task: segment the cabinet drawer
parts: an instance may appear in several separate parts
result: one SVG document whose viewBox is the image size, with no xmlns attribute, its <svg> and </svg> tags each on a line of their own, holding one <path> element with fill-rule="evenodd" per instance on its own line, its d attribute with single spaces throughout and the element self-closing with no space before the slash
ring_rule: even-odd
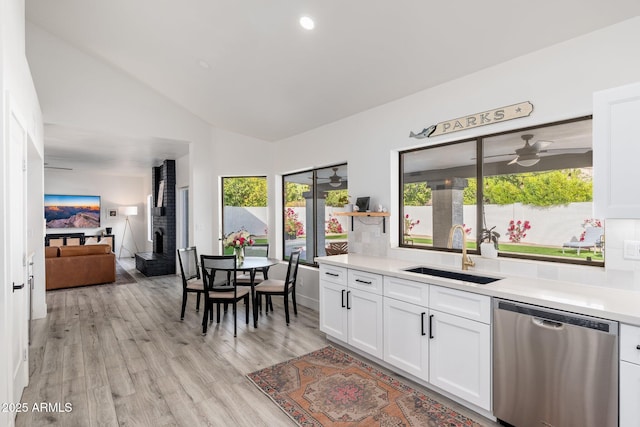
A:
<svg viewBox="0 0 640 427">
<path fill-rule="evenodd" d="M 429 284 L 393 277 L 385 276 L 384 279 L 384 296 L 398 300 L 422 306 L 427 307 L 429 302 Z"/>
<path fill-rule="evenodd" d="M 632 326 L 624 324 L 620 324 L 620 359 L 622 360 L 640 365 L 640 327 Z"/>
<path fill-rule="evenodd" d="M 319 279 L 333 283 L 345 286 L 347 285 L 347 269 L 342 267 L 338 267 L 326 265 L 320 265 L 320 275 Z"/>
<path fill-rule="evenodd" d="M 490 324 L 491 312 L 491 298 L 487 296 L 477 294 L 438 286 L 434 285 L 430 285 L 429 292 L 429 307 L 433 309 L 465 318 L 485 323 Z"/>
<path fill-rule="evenodd" d="M 359 289 L 377 294 L 382 296 L 382 287 L 383 279 L 382 275 L 349 269 L 348 272 L 348 287 L 350 288 Z"/>
</svg>

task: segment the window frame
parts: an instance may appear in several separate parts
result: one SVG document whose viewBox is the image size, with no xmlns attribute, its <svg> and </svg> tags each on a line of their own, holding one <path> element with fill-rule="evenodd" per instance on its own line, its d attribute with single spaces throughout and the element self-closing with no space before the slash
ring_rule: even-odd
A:
<svg viewBox="0 0 640 427">
<path fill-rule="evenodd" d="M 281 178 L 281 196 L 282 208 L 280 213 L 281 219 L 280 223 L 281 227 L 282 249 L 283 260 L 288 260 L 285 249 L 286 244 L 285 233 L 285 217 L 284 212 L 287 208 L 286 203 L 286 194 L 285 190 L 286 178 L 296 175 L 308 173 L 312 174 L 311 186 L 313 194 L 313 207 L 312 212 L 313 222 L 312 226 L 313 232 L 313 241 L 315 257 L 318 253 L 318 235 L 317 237 L 318 225 L 318 177 L 317 175 L 318 171 L 329 169 L 335 167 L 347 167 L 348 172 L 348 162 L 343 162 L 334 164 L 318 167 L 301 170 L 294 172 L 283 174 Z M 318 267 L 318 265 L 314 260 L 310 261 L 305 259 L 300 258 L 299 263 L 304 265 Z M 308 223 L 305 229 L 309 229 Z M 347 191 L 348 189 L 348 178 L 347 180 Z"/>
<path fill-rule="evenodd" d="M 594 119 L 592 115 L 585 115 L 580 117 L 509 130 L 446 142 L 399 151 L 398 156 L 399 162 L 398 197 L 398 210 L 399 214 L 398 227 L 398 247 L 413 249 L 443 252 L 461 253 L 461 249 L 454 249 L 424 246 L 416 246 L 404 242 L 404 185 L 403 174 L 404 168 L 403 155 L 408 153 L 452 145 L 475 142 L 476 146 L 476 177 L 477 182 L 476 197 L 476 222 L 474 226 L 477 242 L 481 241 L 480 236 L 483 226 L 482 221 L 482 215 L 484 203 L 484 140 L 494 137 L 508 134 L 532 131 L 538 129 Z M 498 257 L 503 258 L 518 259 L 590 266 L 604 267 L 606 262 L 572 258 L 559 258 L 508 252 L 499 252 Z M 469 249 L 468 253 L 480 255 L 479 244 L 476 249 Z"/>
<path fill-rule="evenodd" d="M 223 241 L 225 237 L 224 232 L 224 211 L 225 205 L 224 200 L 224 191 L 225 186 L 224 184 L 226 179 L 251 178 L 260 178 L 265 180 L 267 188 L 266 189 L 267 192 L 266 197 L 267 205 L 264 207 L 267 211 L 267 225 L 268 227 L 269 204 L 268 191 L 269 185 L 268 176 L 264 175 L 245 175 L 233 176 L 221 176 L 220 179 L 220 239 L 219 237 L 221 253 L 224 253 L 225 249 Z M 267 232 L 267 244 L 271 245 L 268 236 Z"/>
</svg>

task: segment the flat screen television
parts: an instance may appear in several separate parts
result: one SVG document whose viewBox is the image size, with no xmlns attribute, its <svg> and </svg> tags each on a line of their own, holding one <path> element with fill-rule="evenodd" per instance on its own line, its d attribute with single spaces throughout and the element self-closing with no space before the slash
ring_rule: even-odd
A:
<svg viewBox="0 0 640 427">
<path fill-rule="evenodd" d="M 100 228 L 100 196 L 72 195 L 65 195 L 45 194 L 44 199 L 44 210 L 46 225 L 46 229 L 83 228 Z"/>
</svg>

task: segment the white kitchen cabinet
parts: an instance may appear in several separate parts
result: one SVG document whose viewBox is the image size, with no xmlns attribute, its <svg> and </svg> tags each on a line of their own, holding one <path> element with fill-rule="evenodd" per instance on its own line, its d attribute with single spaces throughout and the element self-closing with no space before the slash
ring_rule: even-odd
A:
<svg viewBox="0 0 640 427">
<path fill-rule="evenodd" d="M 640 145 L 638 141 L 640 130 L 640 83 L 629 85 L 594 93 L 593 100 L 593 161 L 594 179 L 593 200 L 595 216 L 599 218 L 640 218 L 640 194 L 637 190 L 637 184 L 640 180 L 640 169 L 637 162 L 640 157 Z"/>
<path fill-rule="evenodd" d="M 368 292 L 355 289 L 349 289 L 346 296 L 347 300 L 348 336 L 347 342 L 355 347 L 381 359 L 383 356 L 383 311 L 382 296 Z"/>
<path fill-rule="evenodd" d="M 429 381 L 429 339 L 428 330 L 429 314 L 427 308 L 403 301 L 385 297 L 383 306 L 384 316 L 384 360 L 389 363 L 425 381 Z M 420 284 L 424 289 L 429 285 Z"/>
<path fill-rule="evenodd" d="M 320 282 L 319 296 L 320 300 L 319 307 L 319 327 L 321 331 L 335 338 L 345 342 L 347 341 L 347 315 L 345 298 L 347 290 L 346 286 L 322 280 Z"/>
<path fill-rule="evenodd" d="M 391 277 L 384 277 L 384 360 L 398 368 L 430 383 L 483 409 L 491 411 L 491 297 L 434 285 Z"/>
<path fill-rule="evenodd" d="M 429 342 L 429 382 L 434 385 L 482 408 L 487 410 L 491 410 L 491 332 L 490 325 L 436 310 L 431 310 L 431 338 Z"/>
<path fill-rule="evenodd" d="M 336 267 L 320 265 L 320 330 L 334 338 L 349 344 L 378 358 L 383 358 L 382 305 L 382 276 L 364 272 L 359 272 Z"/>
<path fill-rule="evenodd" d="M 490 297 L 469 292 L 433 285 L 429 286 L 429 307 L 433 309 L 483 323 L 490 323 L 491 313 L 491 301 Z"/>
<path fill-rule="evenodd" d="M 620 369 L 619 367 L 620 381 L 619 387 L 620 393 L 620 427 L 640 427 L 640 328 L 633 326 L 622 324 L 620 326 Z"/>
</svg>

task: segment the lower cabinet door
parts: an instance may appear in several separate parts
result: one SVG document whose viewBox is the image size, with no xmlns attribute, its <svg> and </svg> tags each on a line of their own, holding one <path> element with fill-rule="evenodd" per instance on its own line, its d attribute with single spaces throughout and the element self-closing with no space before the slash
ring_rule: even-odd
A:
<svg viewBox="0 0 640 427">
<path fill-rule="evenodd" d="M 346 306 L 347 290 L 345 286 L 321 280 L 319 288 L 320 293 L 319 298 L 320 309 L 319 314 L 319 329 L 329 335 L 345 342 L 347 341 L 347 313 Z"/>
<path fill-rule="evenodd" d="M 396 367 L 421 379 L 428 381 L 429 339 L 429 313 L 427 308 L 390 298 L 384 298 L 384 360 Z"/>
<path fill-rule="evenodd" d="M 348 343 L 361 350 L 381 359 L 383 356 L 383 342 L 382 323 L 383 319 L 382 296 L 368 292 L 359 290 L 349 289 L 347 295 L 348 338 Z"/>
<path fill-rule="evenodd" d="M 620 377 L 620 408 L 619 425 L 622 427 L 640 427 L 640 366 L 629 362 L 621 361 L 619 373 Z"/>
<path fill-rule="evenodd" d="M 430 341 L 429 382 L 436 386 L 484 409 L 491 410 L 491 366 L 490 325 L 432 310 L 432 337 Z"/>
</svg>

